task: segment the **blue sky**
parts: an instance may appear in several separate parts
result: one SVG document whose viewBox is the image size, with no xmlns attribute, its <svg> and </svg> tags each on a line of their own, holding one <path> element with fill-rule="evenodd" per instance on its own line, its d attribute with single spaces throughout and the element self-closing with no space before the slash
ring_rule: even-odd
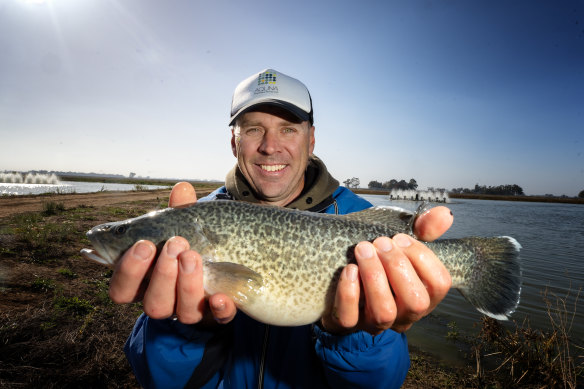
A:
<svg viewBox="0 0 584 389">
<path fill-rule="evenodd" d="M 370 180 L 416 179 L 421 188 L 513 184 L 521 185 L 527 194 L 577 195 L 584 187 L 584 3 L 580 1 L 280 1 L 31 0 L 0 0 L 0 170 L 55 170 L 194 179 L 222 179 L 235 162 L 230 150 L 229 108 L 234 87 L 251 74 L 270 67 L 302 80 L 309 88 L 314 101 L 317 153 L 340 181 L 357 176 L 365 187 Z"/>
</svg>

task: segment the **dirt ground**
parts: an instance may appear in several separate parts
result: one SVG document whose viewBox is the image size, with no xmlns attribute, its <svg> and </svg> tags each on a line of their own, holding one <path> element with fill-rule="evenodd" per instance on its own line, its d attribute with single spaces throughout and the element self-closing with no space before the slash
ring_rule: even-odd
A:
<svg viewBox="0 0 584 389">
<path fill-rule="evenodd" d="M 67 208 L 71 208 L 81 205 L 91 205 L 97 207 L 135 201 L 143 201 L 152 200 L 168 196 L 171 191 L 167 189 L 162 190 L 144 191 L 128 192 L 130 191 L 108 191 L 84 194 L 66 194 L 23 196 L 0 197 L 0 218 L 2 218 L 20 213 L 42 210 L 42 204 L 46 202 L 63 202 Z M 210 193 L 210 190 L 203 190 L 197 193 L 200 198 Z"/>
</svg>

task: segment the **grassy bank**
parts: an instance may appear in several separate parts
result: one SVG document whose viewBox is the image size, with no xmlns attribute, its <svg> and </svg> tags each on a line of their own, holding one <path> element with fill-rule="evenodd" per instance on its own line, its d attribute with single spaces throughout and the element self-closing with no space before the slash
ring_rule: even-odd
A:
<svg viewBox="0 0 584 389">
<path fill-rule="evenodd" d="M 19 213 L 0 220 L 0 388 L 55 388 L 102 387 L 107 388 L 138 387 L 122 350 L 125 341 L 142 309 L 140 304 L 116 305 L 108 299 L 108 287 L 112 272 L 108 268 L 82 259 L 79 250 L 90 245 L 83 232 L 100 223 L 137 216 L 155 209 L 166 207 L 168 197 L 110 205 L 80 204 L 73 206 L 53 199 L 44 203 L 41 211 Z M 498 326 L 497 322 L 486 321 L 478 324 L 482 329 L 479 339 L 469 339 L 473 348 L 466 367 L 456 369 L 443 364 L 439 359 L 421 350 L 412 350 L 412 366 L 405 384 L 405 388 L 556 387 L 575 387 L 577 380 L 582 380 L 582 350 L 566 354 L 567 335 L 560 329 L 546 332 L 520 327 L 509 329 Z M 447 336 L 457 337 L 453 329 Z M 571 307 L 564 307 L 563 312 L 569 312 Z"/>
<path fill-rule="evenodd" d="M 471 199 L 486 200 L 509 201 L 535 202 L 554 203 L 584 204 L 584 198 L 568 197 L 561 197 L 539 196 L 515 196 L 493 195 L 469 194 L 449 194 L 450 199 Z"/>
</svg>

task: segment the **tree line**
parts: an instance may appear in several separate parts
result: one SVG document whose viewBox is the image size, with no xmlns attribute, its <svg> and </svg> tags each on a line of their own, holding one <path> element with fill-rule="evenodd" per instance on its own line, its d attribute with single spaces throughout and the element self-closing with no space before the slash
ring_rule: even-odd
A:
<svg viewBox="0 0 584 389">
<path fill-rule="evenodd" d="M 515 184 L 511 185 L 487 186 L 483 186 L 476 184 L 475 185 L 474 189 L 464 188 L 453 188 L 451 192 L 454 193 L 477 194 L 500 195 L 506 195 L 513 196 L 524 195 L 524 191 L 520 186 Z"/>
<path fill-rule="evenodd" d="M 378 181 L 370 181 L 368 185 L 369 189 L 386 189 L 393 190 L 391 189 L 413 190 L 417 189 L 418 185 L 415 179 L 411 178 L 407 183 L 404 179 L 400 180 L 392 179 L 388 181 L 382 183 Z"/>
<path fill-rule="evenodd" d="M 475 185 L 474 189 L 458 187 L 460 188 L 452 188 L 451 193 L 458 194 L 481 194 L 496 195 L 519 196 L 525 195 L 523 188 L 516 184 L 510 184 L 494 186 L 488 186 L 476 184 Z M 370 181 L 368 185 L 368 189 L 378 189 L 391 190 L 395 189 L 410 190 L 414 190 L 418 188 L 417 182 L 413 177 L 409 181 L 393 179 L 383 182 L 383 183 L 376 180 Z M 343 181 L 344 185 L 349 188 L 358 188 L 360 184 L 360 178 L 354 177 Z M 584 198 L 584 189 L 578 193 L 578 198 Z M 440 188 L 436 189 L 432 188 L 428 188 L 428 190 L 445 191 L 445 189 Z"/>
<path fill-rule="evenodd" d="M 476 184 L 473 189 L 465 188 L 453 188 L 450 193 L 482 194 L 499 195 L 509 195 L 513 196 L 524 195 L 524 189 L 517 184 L 492 186 L 488 186 Z M 402 180 L 392 179 L 383 183 L 376 180 L 370 181 L 368 185 L 369 189 L 380 189 L 391 190 L 395 189 L 408 190 L 414 190 L 418 188 L 417 182 L 413 177 L 408 181 L 401 179 Z M 429 188 L 429 190 L 445 191 L 447 190 L 441 188 L 437 189 L 433 188 Z"/>
</svg>

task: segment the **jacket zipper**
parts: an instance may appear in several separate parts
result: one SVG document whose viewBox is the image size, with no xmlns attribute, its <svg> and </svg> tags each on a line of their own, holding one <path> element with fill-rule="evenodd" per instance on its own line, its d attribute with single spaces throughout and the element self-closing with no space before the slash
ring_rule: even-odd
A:
<svg viewBox="0 0 584 389">
<path fill-rule="evenodd" d="M 265 365 L 265 361 L 267 350 L 269 331 L 270 326 L 266 325 L 263 344 L 262 353 L 260 363 L 259 375 L 258 380 L 258 389 L 263 389 L 264 373 Z"/>
</svg>

